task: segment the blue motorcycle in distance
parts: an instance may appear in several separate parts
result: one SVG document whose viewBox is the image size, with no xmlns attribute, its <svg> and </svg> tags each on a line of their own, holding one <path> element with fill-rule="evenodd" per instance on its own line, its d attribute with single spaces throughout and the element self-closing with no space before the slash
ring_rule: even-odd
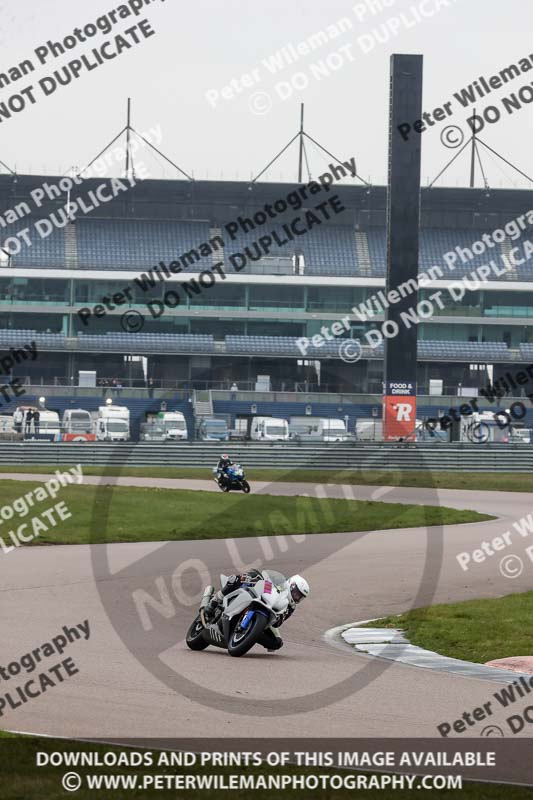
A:
<svg viewBox="0 0 533 800">
<path fill-rule="evenodd" d="M 217 468 L 213 468 L 214 479 L 221 490 L 225 492 L 234 491 L 242 491 L 247 494 L 252 490 L 245 477 L 244 470 L 239 464 L 233 464 L 227 468 L 225 474 Z"/>
</svg>

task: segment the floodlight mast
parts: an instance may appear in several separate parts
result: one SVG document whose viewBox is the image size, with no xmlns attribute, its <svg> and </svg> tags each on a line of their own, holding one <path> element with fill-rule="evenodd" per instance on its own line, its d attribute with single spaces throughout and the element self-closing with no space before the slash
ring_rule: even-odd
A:
<svg viewBox="0 0 533 800">
<path fill-rule="evenodd" d="M 307 133 L 304 128 L 304 104 L 302 103 L 300 107 L 300 127 L 298 131 L 274 158 L 250 181 L 250 186 L 256 183 L 259 179 L 286 151 L 298 138 L 299 140 L 298 179 L 299 184 L 303 179 L 303 158 L 305 157 L 308 174 L 308 179 L 311 180 L 311 175 L 305 145 L 305 137 L 338 163 L 342 166 L 344 162 L 329 151 L 322 145 Z M 367 186 L 371 185 L 356 172 L 353 176 Z"/>
<path fill-rule="evenodd" d="M 126 134 L 127 138 L 126 147 L 126 178 L 129 179 L 130 153 L 131 131 L 131 98 L 128 98 L 127 103 L 127 117 Z M 134 176 L 133 162 L 133 158 L 131 158 L 132 162 L 132 166 L 133 176 Z"/>
<path fill-rule="evenodd" d="M 304 103 L 301 103 L 300 127 L 299 140 L 299 159 L 298 178 L 298 182 L 302 184 L 302 169 L 303 165 L 304 143 Z"/>
<path fill-rule="evenodd" d="M 126 132 L 126 154 L 125 177 L 129 179 L 130 173 L 134 174 L 133 159 L 131 151 L 131 134 L 133 133 L 160 156 L 164 159 L 190 181 L 194 183 L 194 178 L 186 172 L 150 142 L 131 125 L 131 98 L 127 98 L 127 112 L 126 125 L 87 165 L 79 173 L 80 177 Z"/>
<path fill-rule="evenodd" d="M 484 189 L 488 191 L 490 187 L 487 180 L 481 156 L 481 152 L 478 145 L 481 145 L 515 171 L 531 183 L 533 182 L 532 178 L 481 139 L 477 134 L 476 120 L 480 119 L 474 108 L 472 120 L 473 120 L 472 135 L 460 148 L 457 152 L 438 174 L 429 185 L 428 188 L 432 188 L 439 179 L 450 167 L 467 147 L 471 146 L 470 173 L 470 180 L 469 184 L 470 188 L 475 188 L 475 167 L 476 159 L 478 161 L 484 185 Z"/>
</svg>

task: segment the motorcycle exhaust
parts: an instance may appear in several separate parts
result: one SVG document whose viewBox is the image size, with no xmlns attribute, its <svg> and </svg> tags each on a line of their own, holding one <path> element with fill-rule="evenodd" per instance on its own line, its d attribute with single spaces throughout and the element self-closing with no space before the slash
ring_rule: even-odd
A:
<svg viewBox="0 0 533 800">
<path fill-rule="evenodd" d="M 208 627 L 205 619 L 204 612 L 205 608 L 209 605 L 210 601 L 215 590 L 212 585 L 208 585 L 204 591 L 201 602 L 199 612 L 200 610 L 200 618 L 202 623 L 204 627 Z"/>
<path fill-rule="evenodd" d="M 204 591 L 201 602 L 200 607 L 201 610 L 206 608 L 210 602 L 211 599 L 214 592 L 214 588 L 212 585 L 208 585 Z"/>
</svg>

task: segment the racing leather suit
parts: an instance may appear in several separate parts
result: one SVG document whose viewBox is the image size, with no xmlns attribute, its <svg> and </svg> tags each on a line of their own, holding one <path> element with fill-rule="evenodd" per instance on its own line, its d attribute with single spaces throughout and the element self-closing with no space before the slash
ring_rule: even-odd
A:
<svg viewBox="0 0 533 800">
<path fill-rule="evenodd" d="M 227 472 L 228 467 L 232 465 L 231 459 L 224 459 L 220 458 L 217 465 L 217 469 L 220 473 L 221 478 L 225 481 L 229 480 L 228 479 Z"/>
</svg>

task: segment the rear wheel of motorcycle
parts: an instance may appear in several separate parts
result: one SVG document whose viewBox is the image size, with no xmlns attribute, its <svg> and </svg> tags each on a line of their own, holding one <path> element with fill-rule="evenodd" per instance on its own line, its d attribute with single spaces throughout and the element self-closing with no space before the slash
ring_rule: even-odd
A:
<svg viewBox="0 0 533 800">
<path fill-rule="evenodd" d="M 228 653 L 232 656 L 239 657 L 247 653 L 256 643 L 268 624 L 268 617 L 256 612 L 252 621 L 243 635 L 242 631 L 238 631 L 240 620 L 230 637 L 228 645 Z M 234 637 L 238 637 L 238 641 L 234 642 Z M 241 618 L 244 617 L 244 613 Z"/>
<path fill-rule="evenodd" d="M 243 480 L 242 483 L 242 488 L 244 493 L 250 493 L 251 488 L 249 484 L 246 480 Z"/>
<path fill-rule="evenodd" d="M 209 644 L 203 637 L 204 627 L 199 615 L 198 615 L 189 628 L 186 635 L 186 642 L 188 647 L 193 650 L 198 651 L 205 649 Z"/>
<path fill-rule="evenodd" d="M 225 482 L 221 485 L 222 491 L 227 492 L 231 491 L 230 490 L 230 484 Z"/>
</svg>

